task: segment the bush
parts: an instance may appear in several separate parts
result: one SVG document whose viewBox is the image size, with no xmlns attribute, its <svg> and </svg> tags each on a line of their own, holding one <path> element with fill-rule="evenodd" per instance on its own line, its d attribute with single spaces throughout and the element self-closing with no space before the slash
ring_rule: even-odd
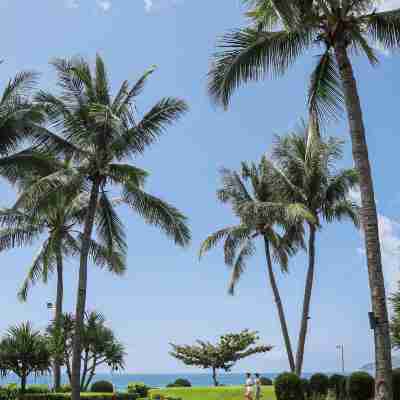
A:
<svg viewBox="0 0 400 400">
<path fill-rule="evenodd" d="M 70 384 L 64 384 L 63 386 L 62 384 L 58 390 L 58 393 L 70 393 L 72 392 L 72 388 Z"/>
<path fill-rule="evenodd" d="M 137 394 L 139 398 L 143 398 L 147 397 L 148 393 L 150 388 L 147 386 L 142 382 L 130 382 L 127 387 L 128 393 L 135 393 Z"/>
<path fill-rule="evenodd" d="M 338 374 L 333 374 L 333 375 L 329 377 L 329 388 L 338 400 L 346 397 L 346 377 L 342 375 Z"/>
<path fill-rule="evenodd" d="M 190 381 L 186 379 L 180 378 L 179 378 L 175 380 L 176 381 L 172 383 L 167 385 L 167 387 L 171 388 L 172 387 L 190 387 L 192 386 Z"/>
<path fill-rule="evenodd" d="M 118 400 L 137 400 L 138 398 L 136 393 L 132 394 L 128 393 L 92 393 L 89 392 L 85 393 L 81 393 L 81 400 L 114 400 L 114 396 Z M 20 400 L 71 400 L 71 393 L 49 393 L 45 394 L 27 394 L 20 396 Z"/>
<path fill-rule="evenodd" d="M 329 379 L 327 375 L 320 373 L 315 373 L 317 374 L 312 375 L 309 382 L 310 382 L 310 388 L 312 395 L 317 397 L 320 396 L 326 396 L 328 391 L 329 383 Z"/>
<path fill-rule="evenodd" d="M 273 384 L 272 380 L 270 378 L 264 377 L 260 377 L 260 382 L 261 386 L 272 386 Z"/>
<path fill-rule="evenodd" d="M 347 388 L 347 392 L 350 400 L 366 400 L 373 399 L 374 395 L 374 378 L 366 372 L 356 372 L 352 374 L 348 377 Z"/>
<path fill-rule="evenodd" d="M 114 392 L 114 388 L 112 383 L 108 381 L 102 380 L 104 381 L 98 381 L 93 383 L 90 391 L 96 393 L 112 393 Z"/>
<path fill-rule="evenodd" d="M 305 378 L 302 378 L 301 381 L 302 391 L 304 399 L 309 400 L 307 399 L 311 399 L 312 395 L 311 391 L 310 384 L 309 380 Z"/>
<path fill-rule="evenodd" d="M 392 371 L 393 383 L 393 400 L 400 400 L 400 369 L 395 369 Z"/>
<path fill-rule="evenodd" d="M 300 378 L 296 374 L 287 372 L 279 375 L 275 380 L 275 391 L 277 400 L 302 400 L 303 396 L 302 383 Z"/>
<path fill-rule="evenodd" d="M 25 393 L 34 394 L 38 394 L 49 393 L 50 391 L 49 387 L 46 385 L 34 384 L 36 385 L 31 385 L 27 386 Z"/>
</svg>

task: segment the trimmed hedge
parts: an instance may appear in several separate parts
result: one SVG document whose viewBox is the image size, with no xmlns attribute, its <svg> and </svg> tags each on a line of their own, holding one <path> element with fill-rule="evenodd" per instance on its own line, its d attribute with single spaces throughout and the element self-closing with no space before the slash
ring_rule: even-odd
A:
<svg viewBox="0 0 400 400">
<path fill-rule="evenodd" d="M 86 392 L 80 394 L 81 399 L 90 400 L 112 400 L 116 398 L 118 400 L 136 400 L 140 397 L 135 393 L 100 393 L 96 393 Z M 71 400 L 71 393 L 48 393 L 46 394 L 26 394 L 19 397 L 24 400 Z"/>
<path fill-rule="evenodd" d="M 275 391 L 277 400 L 302 400 L 304 396 L 303 395 L 303 391 L 301 379 L 297 375 L 293 373 L 286 372 L 281 374 L 276 378 L 274 383 L 275 385 Z"/>
<path fill-rule="evenodd" d="M 113 393 L 114 391 L 114 387 L 112 383 L 108 381 L 104 380 L 94 382 L 91 386 L 91 392 L 98 393 Z"/>
<path fill-rule="evenodd" d="M 304 399 L 309 400 L 307 399 L 311 399 L 312 395 L 311 391 L 310 384 L 309 380 L 305 378 L 302 378 L 301 381 L 302 390 Z"/>
<path fill-rule="evenodd" d="M 343 375 L 338 374 L 334 374 L 329 377 L 329 388 L 335 396 L 337 400 L 339 400 L 346 397 L 346 377 Z"/>
<path fill-rule="evenodd" d="M 70 384 L 63 384 L 65 385 L 61 385 L 58 391 L 58 393 L 70 393 L 72 392 L 72 388 Z"/>
<path fill-rule="evenodd" d="M 32 385 L 28 385 L 26 388 L 26 389 L 25 393 L 34 394 L 40 394 L 49 393 L 50 391 L 48 385 L 38 384 L 34 384 Z"/>
<path fill-rule="evenodd" d="M 312 375 L 309 381 L 310 383 L 310 388 L 312 395 L 317 397 L 322 396 L 326 396 L 328 392 L 329 384 L 329 379 L 327 375 L 321 373 L 317 373 Z"/>
<path fill-rule="evenodd" d="M 347 388 L 347 393 L 350 400 L 366 400 L 373 399 L 374 395 L 375 387 L 374 379 L 371 375 L 366 372 L 356 372 L 352 374 L 348 377 Z"/>
</svg>

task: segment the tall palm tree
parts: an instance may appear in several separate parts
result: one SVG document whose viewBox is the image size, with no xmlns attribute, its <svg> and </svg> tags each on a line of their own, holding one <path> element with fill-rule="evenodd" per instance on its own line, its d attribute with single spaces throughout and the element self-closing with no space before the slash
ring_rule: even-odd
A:
<svg viewBox="0 0 400 400">
<path fill-rule="evenodd" d="M 389 50 L 398 48 L 400 44 L 400 10 L 377 12 L 375 0 L 294 0 L 290 1 L 272 0 L 242 0 L 250 8 L 248 14 L 251 21 L 248 27 L 231 32 L 223 37 L 210 72 L 209 92 L 217 102 L 227 106 L 234 90 L 242 84 L 252 80 L 260 80 L 268 73 L 280 76 L 301 56 L 312 48 L 324 49 L 312 74 L 308 97 L 308 102 L 311 116 L 326 119 L 340 112 L 344 102 L 347 112 L 355 166 L 359 172 L 362 209 L 362 216 L 372 305 L 375 316 L 379 322 L 375 330 L 376 372 L 377 377 L 376 382 L 386 381 L 388 399 L 392 399 L 391 378 L 391 348 L 384 281 L 383 277 L 376 205 L 361 105 L 357 85 L 350 58 L 351 53 L 362 53 L 374 65 L 378 63 L 374 44 Z"/>
<path fill-rule="evenodd" d="M 282 197 L 288 201 L 302 204 L 314 218 L 314 222 L 310 220 L 306 222 L 309 234 L 308 245 L 308 265 L 305 288 L 301 323 L 297 348 L 296 361 L 296 374 L 301 375 L 303 363 L 309 316 L 315 268 L 316 238 L 317 231 L 322 227 L 322 220 L 328 223 L 348 218 L 357 226 L 359 225 L 358 212 L 358 206 L 348 198 L 350 190 L 358 187 L 358 174 L 355 169 L 349 169 L 337 170 L 335 163 L 342 158 L 342 142 L 334 138 L 322 139 L 316 134 L 315 130 L 310 134 L 305 128 L 298 132 L 282 137 L 277 137 L 273 152 L 274 167 L 276 175 L 275 187 Z"/>
<path fill-rule="evenodd" d="M 123 247 L 123 224 L 116 211 L 115 205 L 121 203 L 126 204 L 149 224 L 159 228 L 178 245 L 185 246 L 190 242 L 190 233 L 185 216 L 174 207 L 162 200 L 144 191 L 143 186 L 148 173 L 126 162 L 127 159 L 140 155 L 164 133 L 167 127 L 180 118 L 187 110 L 187 104 L 181 100 L 173 98 L 164 98 L 158 102 L 140 118 L 136 108 L 137 96 L 141 93 L 147 79 L 155 69 L 150 69 L 132 86 L 125 80 L 114 97 L 112 96 L 104 63 L 101 57 L 97 55 L 94 72 L 83 58 L 75 58 L 70 60 L 58 59 L 52 63 L 58 75 L 58 85 L 61 93 L 57 95 L 41 91 L 35 99 L 46 112 L 49 124 L 49 130 L 42 130 L 38 136 L 39 144 L 44 150 L 63 155 L 72 161 L 69 170 L 60 170 L 39 180 L 24 194 L 22 202 L 26 207 L 37 202 L 42 193 L 51 190 L 59 190 L 66 193 L 81 187 L 89 196 L 87 212 L 84 218 L 82 240 L 80 251 L 79 281 L 75 316 L 77 325 L 74 337 L 72 372 L 72 400 L 78 400 L 80 396 L 81 342 L 86 301 L 88 260 L 94 225 L 100 243 L 109 245 L 117 250 Z M 0 169 L 5 170 L 19 161 L 20 155 L 0 162 Z M 114 202 L 110 197 L 110 188 L 114 191 L 119 189 L 121 194 L 118 201 Z M 101 205 L 99 209 L 96 216 L 97 205 Z"/>
<path fill-rule="evenodd" d="M 0 231 L 0 251 L 31 245 L 45 236 L 39 252 L 35 257 L 27 276 L 18 295 L 20 301 L 26 301 L 30 287 L 40 280 L 46 283 L 51 275 L 56 273 L 57 284 L 54 321 L 56 327 L 60 326 L 63 309 L 63 297 L 64 289 L 63 280 L 64 262 L 65 258 L 79 256 L 82 243 L 82 237 L 80 229 L 87 211 L 87 196 L 72 191 L 68 193 L 50 192 L 48 196 L 41 198 L 40 204 L 36 204 L 34 208 L 25 209 L 18 207 L 18 200 L 13 208 L 0 210 L 0 225 L 5 226 Z M 126 268 L 125 261 L 125 252 L 120 252 L 91 240 L 89 254 L 93 262 L 101 267 L 106 267 L 112 272 L 118 275 L 123 274 Z M 61 169 L 68 168 L 68 163 L 57 160 L 53 157 L 47 156 L 48 168 L 45 174 L 50 174 Z M 28 188 L 41 176 L 37 173 L 26 171 L 19 181 L 20 188 Z M 54 389 L 59 389 L 61 382 L 61 373 L 60 360 L 55 356 L 54 365 Z"/>
<path fill-rule="evenodd" d="M 242 163 L 241 173 L 226 169 L 222 170 L 222 187 L 218 192 L 218 198 L 223 203 L 228 203 L 232 208 L 236 216 L 240 217 L 240 224 L 221 229 L 209 236 L 203 243 L 200 250 L 200 256 L 219 244 L 219 242 L 224 241 L 225 264 L 232 268 L 232 274 L 229 286 L 229 293 L 233 295 L 236 284 L 245 271 L 247 259 L 254 254 L 256 247 L 255 243 L 258 238 L 263 239 L 267 264 L 267 273 L 277 309 L 288 360 L 291 371 L 295 372 L 295 362 L 290 338 L 281 297 L 275 275 L 272 258 L 278 262 L 283 272 L 288 272 L 288 259 L 303 245 L 303 219 L 307 218 L 314 222 L 313 216 L 304 212 L 303 207 L 293 204 L 282 206 L 278 191 L 274 190 L 273 177 L 274 171 L 264 156 L 258 165 Z M 241 218 L 241 213 L 245 210 L 246 218 Z M 283 228 L 284 234 L 279 233 L 279 228 Z"/>
</svg>

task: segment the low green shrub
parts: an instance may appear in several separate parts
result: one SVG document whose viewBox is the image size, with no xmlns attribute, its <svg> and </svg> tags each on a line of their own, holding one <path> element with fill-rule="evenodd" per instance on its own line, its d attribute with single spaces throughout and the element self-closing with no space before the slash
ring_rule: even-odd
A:
<svg viewBox="0 0 400 400">
<path fill-rule="evenodd" d="M 349 376 L 347 383 L 347 393 L 350 400 L 366 400 L 373 399 L 374 395 L 374 378 L 366 372 L 355 372 Z"/>
<path fill-rule="evenodd" d="M 286 372 L 281 374 L 276 378 L 274 383 L 275 385 L 275 391 L 277 400 L 303 400 L 303 392 L 301 379 L 297 375 L 293 373 Z"/>
<path fill-rule="evenodd" d="M 303 398 L 306 400 L 311 399 L 312 396 L 310 384 L 309 380 L 305 378 L 302 378 L 301 380 L 301 384 L 302 388 Z"/>
<path fill-rule="evenodd" d="M 19 390 L 17 384 L 11 383 L 13 384 L 8 384 L 4 386 L 1 387 L 0 392 L 0 400 L 14 400 L 17 398 Z"/>
<path fill-rule="evenodd" d="M 395 369 L 392 371 L 393 383 L 393 400 L 400 400 L 400 369 Z"/>
<path fill-rule="evenodd" d="M 118 400 L 136 400 L 140 397 L 135 393 L 107 393 L 99 393 L 85 392 L 80 395 L 81 399 L 88 400 L 114 400 L 115 398 Z M 21 400 L 71 400 L 71 393 L 48 393 L 46 394 L 27 394 L 20 396 Z"/>
<path fill-rule="evenodd" d="M 270 378 L 266 377 L 260 377 L 260 382 L 261 386 L 272 386 L 273 384 L 272 380 Z"/>
<path fill-rule="evenodd" d="M 48 385 L 38 384 L 34 384 L 32 385 L 28 385 L 26 388 L 26 389 L 25 393 L 36 394 L 49 393 L 50 391 Z"/>
<path fill-rule="evenodd" d="M 72 388 L 70 384 L 63 384 L 65 385 L 61 385 L 57 392 L 60 393 L 70 393 L 72 392 Z"/>
<path fill-rule="evenodd" d="M 190 387 L 192 386 L 190 381 L 186 379 L 182 378 L 179 378 L 174 381 L 174 382 L 167 385 L 167 387 L 171 388 L 172 387 Z"/>
<path fill-rule="evenodd" d="M 338 374 L 334 374 L 329 377 L 329 388 L 334 395 L 337 400 L 344 399 L 346 396 L 346 377 L 343 375 Z"/>
<path fill-rule="evenodd" d="M 108 381 L 102 380 L 100 381 L 98 381 L 94 382 L 91 386 L 91 390 L 89 391 L 96 393 L 113 393 L 114 391 L 114 387 L 112 383 Z"/>
<path fill-rule="evenodd" d="M 329 379 L 327 375 L 321 373 L 317 373 L 312 375 L 309 381 L 310 383 L 310 389 L 313 397 L 319 397 L 326 396 L 328 392 L 329 383 Z"/>
<path fill-rule="evenodd" d="M 127 388 L 128 393 L 135 393 L 137 394 L 139 398 L 143 398 L 147 397 L 150 388 L 142 382 L 129 382 Z"/>
</svg>

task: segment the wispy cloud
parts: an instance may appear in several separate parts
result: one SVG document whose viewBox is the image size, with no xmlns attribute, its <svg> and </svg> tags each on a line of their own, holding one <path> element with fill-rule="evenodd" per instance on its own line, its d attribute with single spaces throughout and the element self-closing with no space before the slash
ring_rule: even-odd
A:
<svg viewBox="0 0 400 400">
<path fill-rule="evenodd" d="M 180 3 L 184 1 L 185 0 L 144 0 L 144 5 L 146 12 L 148 12 L 159 11 L 172 6 L 175 6 Z"/>
<path fill-rule="evenodd" d="M 97 5 L 105 12 L 109 11 L 111 7 L 111 1 L 109 0 L 97 0 Z"/>
<path fill-rule="evenodd" d="M 78 8 L 79 4 L 78 5 L 78 0 L 64 0 L 65 4 L 67 8 Z"/>
</svg>

